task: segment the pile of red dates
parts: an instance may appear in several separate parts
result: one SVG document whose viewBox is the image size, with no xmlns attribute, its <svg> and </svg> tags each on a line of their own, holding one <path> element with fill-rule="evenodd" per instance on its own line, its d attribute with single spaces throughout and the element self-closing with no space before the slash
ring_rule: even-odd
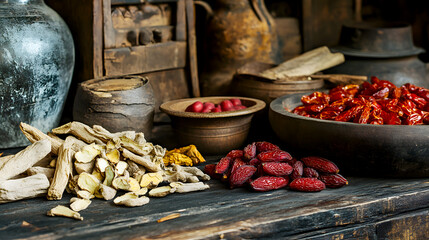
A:
<svg viewBox="0 0 429 240">
<path fill-rule="evenodd" d="M 232 150 L 215 164 L 210 164 L 206 165 L 204 171 L 214 179 L 218 179 L 226 183 L 230 188 L 243 187 L 249 187 L 256 191 L 268 191 L 287 187 L 292 190 L 307 192 L 316 192 L 324 190 L 326 187 L 333 188 L 338 188 L 347 185 L 348 181 L 344 177 L 339 174 L 339 169 L 334 163 L 327 159 L 313 156 L 305 157 L 298 160 L 292 157 L 288 152 L 281 150 L 278 146 L 265 141 L 254 142 L 246 146 L 244 149 Z"/>
</svg>

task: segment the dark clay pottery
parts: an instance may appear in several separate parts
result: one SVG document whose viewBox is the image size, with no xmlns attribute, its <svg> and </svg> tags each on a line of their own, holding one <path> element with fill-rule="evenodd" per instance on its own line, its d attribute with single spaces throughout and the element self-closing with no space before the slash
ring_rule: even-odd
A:
<svg viewBox="0 0 429 240">
<path fill-rule="evenodd" d="M 429 126 L 425 125 L 414 126 L 392 125 L 379 125 L 361 124 L 323 120 L 300 116 L 289 112 L 297 106 L 301 105 L 300 98 L 311 93 L 283 96 L 271 102 L 269 115 L 270 123 L 274 131 L 289 149 L 300 152 L 302 156 L 316 155 L 330 159 L 337 164 L 343 174 L 357 176 L 388 177 L 405 177 L 409 178 L 420 177 L 429 177 Z"/>
<path fill-rule="evenodd" d="M 424 52 L 424 50 L 414 46 L 412 38 L 412 30 L 410 25 L 402 23 L 368 22 L 353 23 L 345 24 L 342 29 L 339 45 L 330 49 L 335 52 L 340 52 L 345 55 L 346 61 L 342 64 L 325 71 L 325 73 L 334 73 L 372 76 L 376 76 L 382 79 L 388 80 L 398 86 L 409 83 L 428 88 L 429 84 L 426 79 L 426 71 L 425 64 L 419 60 L 418 55 Z"/>
<path fill-rule="evenodd" d="M 100 125 L 111 132 L 130 131 L 143 132 L 146 139 L 151 139 L 152 135 L 154 113 L 155 109 L 155 100 L 152 88 L 148 79 L 137 76 L 123 76 L 125 77 L 93 79 L 82 82 L 78 87 L 74 102 L 73 113 L 73 119 L 84 123 L 88 125 Z"/>
<path fill-rule="evenodd" d="M 241 97 L 221 96 L 223 97 L 214 97 L 192 98 L 174 100 L 163 103 L 160 107 L 161 111 L 167 113 L 171 119 L 174 132 L 177 137 L 177 141 L 180 146 L 184 146 L 192 144 L 196 145 L 199 151 L 204 154 L 213 155 L 227 154 L 230 150 L 242 148 L 247 138 L 253 117 L 255 113 L 263 109 L 266 105 L 263 101 L 256 99 Z M 239 98 L 246 108 L 241 110 L 212 113 L 203 113 L 185 112 L 185 108 L 196 101 L 211 102 L 217 104 L 226 99 L 232 98 Z"/>
<path fill-rule="evenodd" d="M 277 63 L 280 59 L 280 54 L 275 23 L 266 8 L 263 0 L 215 0 L 210 2 L 212 6 L 206 26 L 205 48 L 206 50 L 203 70 L 201 74 L 201 87 L 203 96 L 226 95 L 231 81 L 236 69 L 249 62 L 254 61 Z"/>
<path fill-rule="evenodd" d="M 74 46 L 72 36 L 65 22 L 50 8 L 41 0 L 0 0 L 0 110 L 1 114 L 0 121 L 0 148 L 22 147 L 30 143 L 20 131 L 19 123 L 24 122 L 33 126 L 44 132 L 48 132 L 59 124 L 64 105 L 71 82 L 75 59 Z"/>
</svg>

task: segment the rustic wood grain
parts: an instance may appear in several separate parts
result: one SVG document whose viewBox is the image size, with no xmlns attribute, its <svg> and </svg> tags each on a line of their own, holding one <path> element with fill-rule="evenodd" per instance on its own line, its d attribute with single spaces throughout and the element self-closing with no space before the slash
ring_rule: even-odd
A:
<svg viewBox="0 0 429 240">
<path fill-rule="evenodd" d="M 185 0 L 179 0 L 177 1 L 176 22 L 176 35 L 175 40 L 178 41 L 186 41 L 187 37 L 186 32 L 187 34 L 186 27 L 186 15 L 185 4 Z"/>
<path fill-rule="evenodd" d="M 113 76 L 133 74 L 179 68 L 185 67 L 186 63 L 186 42 L 167 42 L 165 43 L 161 43 L 144 46 L 137 46 L 126 48 L 106 49 L 104 52 L 105 76 Z"/>
<path fill-rule="evenodd" d="M 189 98 L 191 94 L 189 85 L 186 76 L 185 69 L 173 69 L 171 70 L 161 71 L 149 73 L 142 74 L 140 75 L 148 78 L 152 86 L 155 98 L 155 111 L 154 122 L 169 122 L 169 117 L 164 113 L 160 111 L 159 106 L 164 102 L 172 100 L 185 98 Z"/>
<path fill-rule="evenodd" d="M 193 0 L 186 0 L 186 11 L 188 39 L 189 64 L 190 75 L 191 81 L 192 91 L 193 97 L 200 97 L 200 91 L 198 75 L 197 52 L 196 34 L 195 23 L 195 12 Z"/>
<path fill-rule="evenodd" d="M 302 24 L 303 50 L 304 52 L 321 46 L 333 46 L 338 44 L 341 28 L 343 23 L 350 20 L 354 20 L 354 14 L 353 9 L 354 5 L 353 0 L 302 0 Z"/>
<path fill-rule="evenodd" d="M 44 216 L 45 212 L 58 204 L 67 204 L 71 196 L 66 194 L 63 200 L 54 202 L 43 199 L 35 199 L 0 205 L 0 234 L 6 238 L 51 239 L 65 238 L 110 239 L 157 239 L 161 238 L 176 239 L 200 239 L 277 238 L 300 239 L 342 239 L 337 237 L 360 237 L 364 239 L 373 239 L 374 234 L 383 234 L 383 236 L 406 236 L 406 231 L 422 229 L 416 236 L 425 238 L 429 237 L 425 224 L 429 203 L 429 182 L 423 179 L 385 179 L 349 178 L 350 185 L 339 189 L 330 189 L 317 193 L 305 193 L 289 191 L 284 189 L 265 193 L 252 192 L 243 188 L 231 190 L 215 180 L 208 182 L 211 188 L 205 191 L 186 194 L 173 194 L 161 199 L 151 198 L 150 204 L 137 208 L 129 208 L 114 206 L 113 202 L 95 199 L 87 210 L 80 212 L 85 219 L 81 222 L 65 218 L 55 218 Z M 160 223 L 156 220 L 173 213 L 180 213 L 180 217 Z M 29 222 L 32 226 L 22 226 L 23 221 Z M 208 161 L 216 161 L 217 157 L 209 157 Z"/>
</svg>

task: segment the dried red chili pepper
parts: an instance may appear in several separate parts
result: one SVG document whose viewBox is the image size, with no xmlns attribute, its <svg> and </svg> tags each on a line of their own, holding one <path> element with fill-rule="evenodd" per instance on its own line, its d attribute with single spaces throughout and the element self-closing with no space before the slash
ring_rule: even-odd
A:
<svg viewBox="0 0 429 240">
<path fill-rule="evenodd" d="M 301 101 L 304 105 L 321 104 L 329 104 L 330 99 L 328 94 L 321 92 L 315 92 L 307 96 L 303 96 L 301 99 Z"/>
<path fill-rule="evenodd" d="M 292 112 L 304 116 L 322 119 L 367 124 L 386 124 L 397 125 L 401 124 L 406 125 L 429 124 L 429 89 L 416 86 L 412 84 L 405 84 L 398 88 L 392 83 L 386 80 L 381 80 L 376 77 L 371 77 L 370 82 L 365 82 L 361 85 L 350 84 L 345 86 L 337 86 L 331 89 L 328 94 L 321 92 L 315 92 L 307 96 L 303 96 L 301 100 L 303 105 L 295 108 Z"/>
</svg>

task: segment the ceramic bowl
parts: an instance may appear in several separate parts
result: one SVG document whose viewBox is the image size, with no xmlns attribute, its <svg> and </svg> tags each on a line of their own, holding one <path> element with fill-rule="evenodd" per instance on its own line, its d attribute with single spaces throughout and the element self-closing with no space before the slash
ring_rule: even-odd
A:
<svg viewBox="0 0 429 240">
<path fill-rule="evenodd" d="M 425 125 L 412 126 L 396 125 L 378 125 L 362 124 L 315 119 L 294 114 L 289 111 L 301 104 L 300 98 L 311 93 L 290 95 L 277 98 L 270 104 L 269 119 L 273 130 L 288 148 L 295 150 L 305 155 L 316 155 L 330 159 L 336 163 L 342 171 L 349 175 L 381 177 L 429 177 L 429 126 Z"/>
<path fill-rule="evenodd" d="M 160 107 L 160 110 L 168 114 L 171 119 L 173 129 L 177 137 L 178 142 L 182 147 L 191 144 L 196 145 L 198 150 L 204 154 L 213 155 L 224 154 L 233 149 L 237 149 L 242 147 L 246 140 L 248 135 L 254 113 L 258 112 L 264 108 L 266 104 L 260 100 L 252 98 L 225 96 L 219 97 L 211 97 L 191 98 L 175 100 L 163 103 Z M 213 113 L 203 113 L 185 112 L 185 108 L 196 101 L 211 102 L 217 104 L 226 99 L 232 98 L 238 98 L 246 108 L 241 110 Z"/>
</svg>

